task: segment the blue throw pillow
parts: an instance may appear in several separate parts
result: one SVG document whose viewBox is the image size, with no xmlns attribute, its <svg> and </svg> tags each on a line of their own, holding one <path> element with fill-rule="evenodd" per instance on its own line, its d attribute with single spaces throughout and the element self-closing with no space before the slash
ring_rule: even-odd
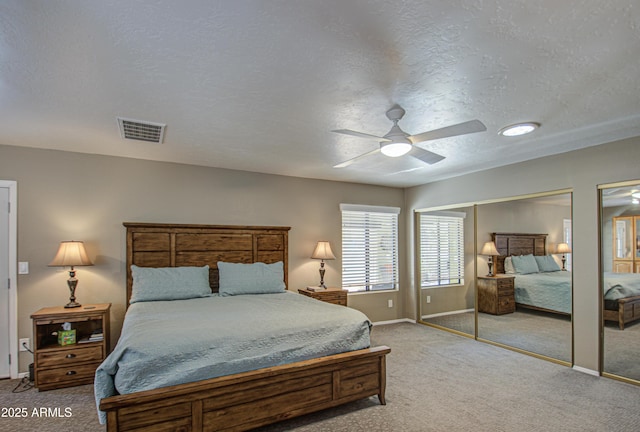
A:
<svg viewBox="0 0 640 432">
<path fill-rule="evenodd" d="M 561 270 L 554 258 L 550 255 L 543 256 L 535 256 L 536 261 L 540 272 L 553 272 Z"/>
<path fill-rule="evenodd" d="M 285 290 L 283 261 L 280 261 L 272 264 L 267 264 L 260 262 L 249 264 L 218 262 L 219 278 L 219 294 L 222 296 L 228 296 L 250 294 L 283 293 Z"/>
<path fill-rule="evenodd" d="M 512 256 L 512 263 L 517 274 L 525 274 L 538 273 L 539 269 L 536 261 L 533 255 L 529 254 L 530 255 L 518 256 Z"/>
<path fill-rule="evenodd" d="M 150 301 L 175 300 L 203 297 L 207 297 L 211 295 L 211 289 L 209 283 L 209 266 L 197 267 L 163 267 L 159 268 L 145 267 L 139 267 L 135 265 L 131 265 L 133 282 L 130 303 Z"/>
</svg>

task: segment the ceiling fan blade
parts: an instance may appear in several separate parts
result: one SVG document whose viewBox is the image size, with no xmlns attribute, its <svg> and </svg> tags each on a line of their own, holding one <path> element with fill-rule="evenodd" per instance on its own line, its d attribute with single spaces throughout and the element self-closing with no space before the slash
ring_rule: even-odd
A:
<svg viewBox="0 0 640 432">
<path fill-rule="evenodd" d="M 415 146 L 412 147 L 414 148 L 410 151 L 409 155 L 431 165 L 436 163 L 446 158 L 443 156 Z"/>
<path fill-rule="evenodd" d="M 487 130 L 486 126 L 478 120 L 474 120 L 462 123 L 414 135 L 408 137 L 414 144 L 427 141 L 450 137 L 485 131 Z"/>
<path fill-rule="evenodd" d="M 375 140 L 379 142 L 385 142 L 390 141 L 389 139 L 382 137 L 377 136 L 370 134 L 355 131 L 346 129 L 343 129 L 339 130 L 332 130 L 332 132 L 363 138 L 367 139 L 371 139 Z"/>
<path fill-rule="evenodd" d="M 332 167 L 335 168 L 343 168 L 348 166 L 360 159 L 373 155 L 379 152 L 380 152 L 380 147 L 369 152 L 363 154 L 356 157 L 343 162 Z"/>
</svg>

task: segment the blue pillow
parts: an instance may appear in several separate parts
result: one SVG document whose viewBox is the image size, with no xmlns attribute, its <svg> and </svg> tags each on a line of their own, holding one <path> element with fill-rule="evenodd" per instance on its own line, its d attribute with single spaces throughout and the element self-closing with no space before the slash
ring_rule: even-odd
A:
<svg viewBox="0 0 640 432">
<path fill-rule="evenodd" d="M 205 297 L 211 296 L 211 289 L 209 283 L 209 266 L 199 267 L 163 267 L 159 268 L 147 267 L 139 267 L 135 265 L 131 265 L 133 282 L 130 303 L 152 301 L 175 300 Z"/>
<path fill-rule="evenodd" d="M 539 269 L 536 261 L 533 255 L 529 254 L 530 255 L 518 256 L 512 256 L 512 263 L 517 274 L 525 274 L 538 273 Z"/>
<path fill-rule="evenodd" d="M 550 255 L 543 256 L 535 256 L 536 261 L 540 272 L 553 272 L 561 270 L 554 258 Z"/>
<path fill-rule="evenodd" d="M 283 293 L 285 290 L 283 261 L 280 261 L 272 264 L 267 264 L 260 262 L 249 264 L 218 262 L 219 278 L 219 294 L 222 296 L 228 296 L 250 294 Z"/>
</svg>

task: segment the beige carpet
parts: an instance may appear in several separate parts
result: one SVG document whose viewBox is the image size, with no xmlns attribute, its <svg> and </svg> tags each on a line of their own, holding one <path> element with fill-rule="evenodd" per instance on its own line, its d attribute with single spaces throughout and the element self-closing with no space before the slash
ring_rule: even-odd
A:
<svg viewBox="0 0 640 432">
<path fill-rule="evenodd" d="M 260 432 L 289 431 L 343 431 L 347 432 L 396 431 L 426 432 L 433 431 L 581 431 L 640 431 L 640 387 L 581 373 L 562 366 L 424 326 L 409 323 L 375 327 L 372 334 L 374 343 L 388 345 L 393 349 L 388 359 L 387 406 L 382 406 L 373 398 L 261 428 Z M 46 432 L 103 431 L 103 427 L 98 424 L 93 403 L 92 386 L 85 386 L 39 393 L 33 389 L 20 393 L 11 393 L 19 380 L 0 381 L 0 407 L 27 408 L 29 415 L 25 418 L 0 418 L 0 431 L 42 431 Z M 33 408 L 70 409 L 71 417 L 44 418 L 31 415 Z"/>
</svg>

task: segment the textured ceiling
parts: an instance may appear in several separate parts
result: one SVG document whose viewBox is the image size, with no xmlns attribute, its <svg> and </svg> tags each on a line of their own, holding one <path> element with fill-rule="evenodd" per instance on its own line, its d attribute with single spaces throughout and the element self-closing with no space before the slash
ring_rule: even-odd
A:
<svg viewBox="0 0 640 432">
<path fill-rule="evenodd" d="M 3 0 L 0 4 L 0 144 L 57 149 L 219 167 L 285 175 L 405 187 L 529 159 L 640 135 L 640 5 L 633 1 L 411 0 L 293 0 L 163 1 Z M 378 142 L 332 133 L 332 129 L 351 129 L 382 136 L 392 127 L 384 112 L 396 102 L 408 111 L 399 126 L 412 135 L 477 118 L 487 126 L 487 132 L 421 143 L 422 148 L 447 156 L 443 161 L 429 166 L 408 156 L 392 159 L 378 153 L 339 170 L 332 166 L 378 147 Z M 164 143 L 156 144 L 120 139 L 116 116 L 167 124 Z M 534 133 L 517 139 L 497 136 L 498 128 L 520 121 L 538 121 L 543 126 Z"/>
</svg>

